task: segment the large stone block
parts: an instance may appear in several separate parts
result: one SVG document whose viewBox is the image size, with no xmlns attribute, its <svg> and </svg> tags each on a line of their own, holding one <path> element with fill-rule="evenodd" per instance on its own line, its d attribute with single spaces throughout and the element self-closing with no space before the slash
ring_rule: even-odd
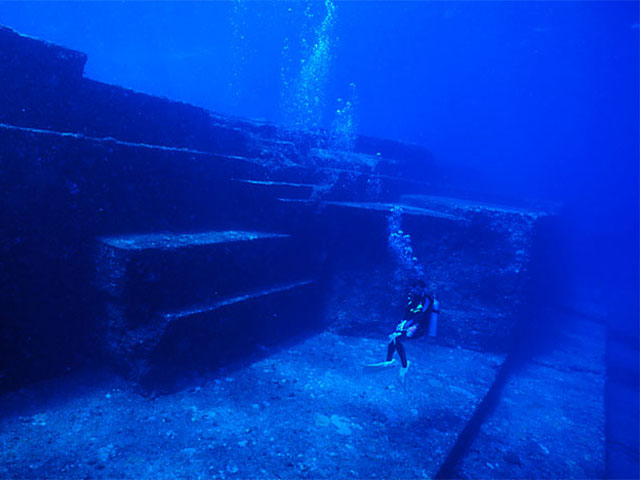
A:
<svg viewBox="0 0 640 480">
<path fill-rule="evenodd" d="M 39 85 L 41 87 L 56 86 L 65 81 L 81 79 L 87 58 L 86 54 L 63 47 L 32 37 L 19 34 L 10 28 L 0 25 L 0 78 L 9 83 L 18 80 Z"/>
<path fill-rule="evenodd" d="M 237 293 L 305 277 L 311 274 L 317 266 L 316 257 L 308 254 L 306 246 L 285 234 L 238 231 L 212 231 L 203 233 L 181 234 L 162 233 L 101 238 L 98 243 L 96 283 L 99 289 L 107 294 L 109 301 L 122 305 L 128 313 L 127 325 L 134 325 L 147 322 L 147 315 L 163 310 L 185 307 Z"/>
<path fill-rule="evenodd" d="M 103 345 L 114 363 L 120 366 L 138 382 L 171 382 L 176 376 L 226 363 L 235 355 L 249 351 L 259 343 L 280 340 L 313 325 L 322 310 L 311 278 L 318 275 L 317 256 L 308 254 L 307 245 L 285 234 L 238 231 L 212 231 L 192 234 L 174 234 L 162 233 L 102 238 L 98 243 L 96 284 L 104 294 L 105 310 L 102 316 Z"/>
<path fill-rule="evenodd" d="M 509 347 L 510 337 L 516 325 L 531 258 L 532 242 L 538 222 L 548 214 L 539 210 L 509 207 L 440 197 L 409 196 L 400 204 L 381 204 L 338 202 L 327 202 L 330 206 L 342 210 L 333 212 L 330 222 L 335 226 L 348 225 L 348 241 L 335 237 L 334 248 L 352 252 L 350 268 L 337 273 L 334 285 L 334 307 L 331 311 L 337 331 L 359 331 L 365 334 L 382 335 L 389 332 L 402 317 L 403 288 L 408 280 L 387 249 L 390 216 L 393 208 L 401 210 L 402 235 L 409 235 L 414 255 L 423 266 L 428 287 L 438 295 L 442 312 L 439 325 L 439 342 L 482 350 L 504 351 Z M 348 312 L 352 309 L 370 311 L 364 324 L 353 325 Z"/>
<path fill-rule="evenodd" d="M 170 312 L 156 312 L 144 326 L 130 322 L 116 304 L 108 305 L 108 322 L 105 334 L 105 346 L 113 361 L 130 378 L 134 380 L 145 390 L 171 390 L 180 379 L 196 374 L 201 374 L 243 359 L 261 351 L 267 345 L 272 345 L 318 327 L 321 317 L 318 287 L 313 280 L 302 280 L 222 298 L 214 296 L 209 302 Z"/>
<path fill-rule="evenodd" d="M 424 208 L 433 209 L 465 220 L 453 224 L 419 223 L 412 217 L 406 219 L 405 229 L 412 237 L 416 254 L 424 264 L 427 278 L 437 292 L 444 308 L 458 313 L 449 322 L 443 317 L 442 333 L 460 344 L 473 348 L 507 349 L 524 299 L 524 292 L 532 259 L 533 240 L 541 223 L 550 213 L 540 209 L 524 208 L 441 197 L 411 196 L 403 198 L 405 202 Z"/>
</svg>

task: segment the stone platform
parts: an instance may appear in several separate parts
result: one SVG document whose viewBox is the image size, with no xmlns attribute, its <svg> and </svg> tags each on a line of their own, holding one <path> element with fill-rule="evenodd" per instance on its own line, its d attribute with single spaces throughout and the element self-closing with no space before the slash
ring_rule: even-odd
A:
<svg viewBox="0 0 640 480">
<path fill-rule="evenodd" d="M 283 350 L 266 352 L 268 356 L 227 371 L 221 370 L 217 379 L 194 384 L 178 393 L 153 399 L 136 396 L 125 383 L 113 379 L 102 382 L 69 379 L 76 393 L 60 396 L 66 384 L 44 384 L 40 389 L 59 398 L 43 403 L 42 392 L 35 389 L 5 396 L 0 402 L 7 415 L 0 419 L 0 476 L 27 478 L 50 476 L 109 478 L 120 477 L 299 478 L 432 478 L 493 380 L 503 359 L 499 356 L 417 342 L 407 347 L 411 364 L 405 389 L 400 383 L 397 368 L 378 373 L 363 373 L 363 364 L 378 361 L 384 355 L 385 341 L 322 333 Z M 93 384 L 76 391 L 85 381 Z"/>
<path fill-rule="evenodd" d="M 557 318 L 563 324 L 555 341 L 526 364 L 514 370 L 503 388 L 499 403 L 483 424 L 467 455 L 461 460 L 457 470 L 459 476 L 463 478 L 605 478 L 605 385 L 606 377 L 605 354 L 606 332 L 604 326 L 579 318 L 565 317 Z"/>
</svg>

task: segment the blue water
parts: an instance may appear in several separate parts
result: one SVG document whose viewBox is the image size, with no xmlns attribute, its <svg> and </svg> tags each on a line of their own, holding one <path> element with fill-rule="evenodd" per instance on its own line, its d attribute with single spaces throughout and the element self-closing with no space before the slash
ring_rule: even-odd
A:
<svg viewBox="0 0 640 480">
<path fill-rule="evenodd" d="M 427 147 L 438 162 L 469 172 L 469 190 L 496 193 L 507 197 L 562 204 L 561 242 L 569 247 L 560 259 L 550 255 L 550 262 L 562 263 L 563 293 L 586 309 L 609 310 L 608 327 L 632 349 L 638 345 L 639 191 L 640 124 L 639 119 L 639 3 L 619 1 L 567 2 L 343 2 L 336 1 L 238 2 L 0 2 L 0 23 L 23 33 L 87 53 L 86 77 L 197 105 L 226 115 L 259 119 L 307 131 L 330 130 L 336 145 L 348 149 L 358 135 L 388 138 Z M 609 348 L 637 378 L 637 365 L 612 341 Z M 637 382 L 623 377 L 624 391 L 637 392 Z M 620 401 L 633 404 L 626 396 Z"/>
</svg>

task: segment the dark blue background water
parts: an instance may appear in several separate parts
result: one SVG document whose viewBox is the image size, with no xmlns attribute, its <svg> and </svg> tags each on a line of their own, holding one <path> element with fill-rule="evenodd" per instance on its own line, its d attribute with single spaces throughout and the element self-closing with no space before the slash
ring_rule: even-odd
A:
<svg viewBox="0 0 640 480">
<path fill-rule="evenodd" d="M 324 92 L 322 124 L 329 129 L 339 98 L 354 98 L 359 132 L 421 144 L 433 151 L 438 161 L 474 170 L 481 189 L 533 198 L 562 201 L 567 205 L 566 236 L 574 255 L 568 260 L 573 282 L 589 285 L 592 298 L 626 305 L 620 319 L 631 330 L 637 322 L 638 237 L 638 36 L 638 2 L 337 2 L 325 57 L 330 67 Z M 91 2 L 0 2 L 0 22 L 28 34 L 89 53 L 86 76 L 203 106 L 222 113 L 287 123 L 285 82 L 292 82 L 298 74 L 301 59 L 310 57 L 302 39 L 313 43 L 327 11 L 324 2 L 209 2 L 205 3 Z"/>
</svg>

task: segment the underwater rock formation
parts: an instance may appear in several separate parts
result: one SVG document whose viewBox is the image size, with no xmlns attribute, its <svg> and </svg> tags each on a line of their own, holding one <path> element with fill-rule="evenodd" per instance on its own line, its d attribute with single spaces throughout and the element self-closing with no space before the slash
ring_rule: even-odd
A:
<svg viewBox="0 0 640 480">
<path fill-rule="evenodd" d="M 330 304 L 337 320 L 331 327 L 341 332 L 357 331 L 362 335 L 383 336 L 393 330 L 403 313 L 403 291 L 411 276 L 424 268 L 424 277 L 430 290 L 436 293 L 441 303 L 442 316 L 439 326 L 439 342 L 450 345 L 489 351 L 507 351 L 523 299 L 523 292 L 531 259 L 532 240 L 548 213 L 536 210 L 512 207 L 439 196 L 405 195 L 397 203 L 333 202 L 332 220 L 334 227 L 347 224 L 351 226 L 346 236 L 352 244 L 343 247 L 351 252 L 350 267 L 337 274 L 334 298 Z M 402 232 L 390 232 L 396 238 L 402 238 L 405 243 L 411 241 L 411 250 L 398 255 L 396 243 L 392 243 L 392 252 L 385 252 L 386 225 L 402 211 Z M 364 320 L 353 321 L 340 315 L 340 311 L 365 311 Z M 398 268 L 406 273 L 400 277 L 407 277 L 404 284 L 398 284 Z M 404 253 L 412 258 L 404 259 Z"/>
<path fill-rule="evenodd" d="M 105 295 L 106 306 L 101 326 L 106 351 L 126 373 L 136 381 L 169 388 L 173 378 L 186 369 L 205 370 L 249 354 L 251 349 L 278 341 L 313 327 L 319 315 L 311 310 L 301 322 L 299 314 L 314 297 L 317 278 L 304 278 L 316 269 L 308 262 L 314 258 L 305 255 L 304 245 L 296 245 L 289 235 L 234 231 L 219 231 L 194 234 L 154 234 L 103 238 L 99 241 L 97 286 Z"/>
<path fill-rule="evenodd" d="M 238 474 L 247 477 L 431 477 L 458 463 L 457 476 L 473 478 L 507 472 L 509 476 L 603 476 L 604 452 L 602 326 L 577 331 L 561 316 L 546 321 L 566 325 L 570 348 L 539 357 L 504 385 L 504 401 L 484 424 L 478 414 L 506 374 L 504 359 L 527 299 L 525 291 L 536 262 L 534 244 L 553 217 L 553 210 L 496 201 L 471 193 L 422 147 L 360 136 L 343 143 L 325 132 L 290 131 L 278 126 L 214 114 L 203 109 L 83 78 L 86 55 L 0 28 L 0 277 L 0 390 L 18 390 L 0 398 L 3 408 L 13 403 L 32 413 L 6 417 L 0 444 L 10 446 L 0 468 L 0 476 L 141 477 L 152 471 L 175 476 Z M 407 393 L 395 370 L 363 376 L 359 365 L 384 359 L 387 335 L 402 318 L 405 282 L 421 274 L 442 303 L 437 345 L 407 346 L 412 364 Z M 69 396 L 78 383 L 96 384 L 95 369 L 60 380 L 67 402 L 40 404 L 33 392 L 48 385 L 24 386 L 32 380 L 50 377 L 89 364 L 114 367 L 125 376 Z M 473 424 L 482 426 L 466 457 L 457 449 Z M 559 421 L 567 436 L 580 430 L 581 441 L 565 447 L 557 436 Z M 539 329 L 548 311 L 537 310 L 532 328 Z M 175 394 L 147 399 L 132 392 L 169 393 Z M 397 408 L 411 398 L 411 408 Z"/>
<path fill-rule="evenodd" d="M 192 368 L 215 368 L 229 359 L 226 348 L 241 352 L 324 324 L 339 332 L 374 337 L 387 334 L 399 317 L 398 286 L 393 284 L 394 261 L 388 250 L 388 215 L 397 208 L 429 282 L 439 293 L 443 311 L 439 342 L 482 350 L 504 351 L 528 266 L 531 240 L 544 213 L 452 199 L 456 186 L 425 148 L 360 136 L 350 152 L 332 150 L 330 134 L 291 132 L 273 125 L 217 115 L 200 108 L 127 90 L 82 77 L 85 55 L 18 34 L 2 26 L 0 30 L 0 79 L 4 87 L 0 99 L 0 183 L 3 206 L 0 269 L 2 317 L 0 348 L 6 389 L 39 375 L 50 375 L 93 359 L 117 364 L 138 381 L 155 367 L 171 366 L 176 376 Z"/>
</svg>

